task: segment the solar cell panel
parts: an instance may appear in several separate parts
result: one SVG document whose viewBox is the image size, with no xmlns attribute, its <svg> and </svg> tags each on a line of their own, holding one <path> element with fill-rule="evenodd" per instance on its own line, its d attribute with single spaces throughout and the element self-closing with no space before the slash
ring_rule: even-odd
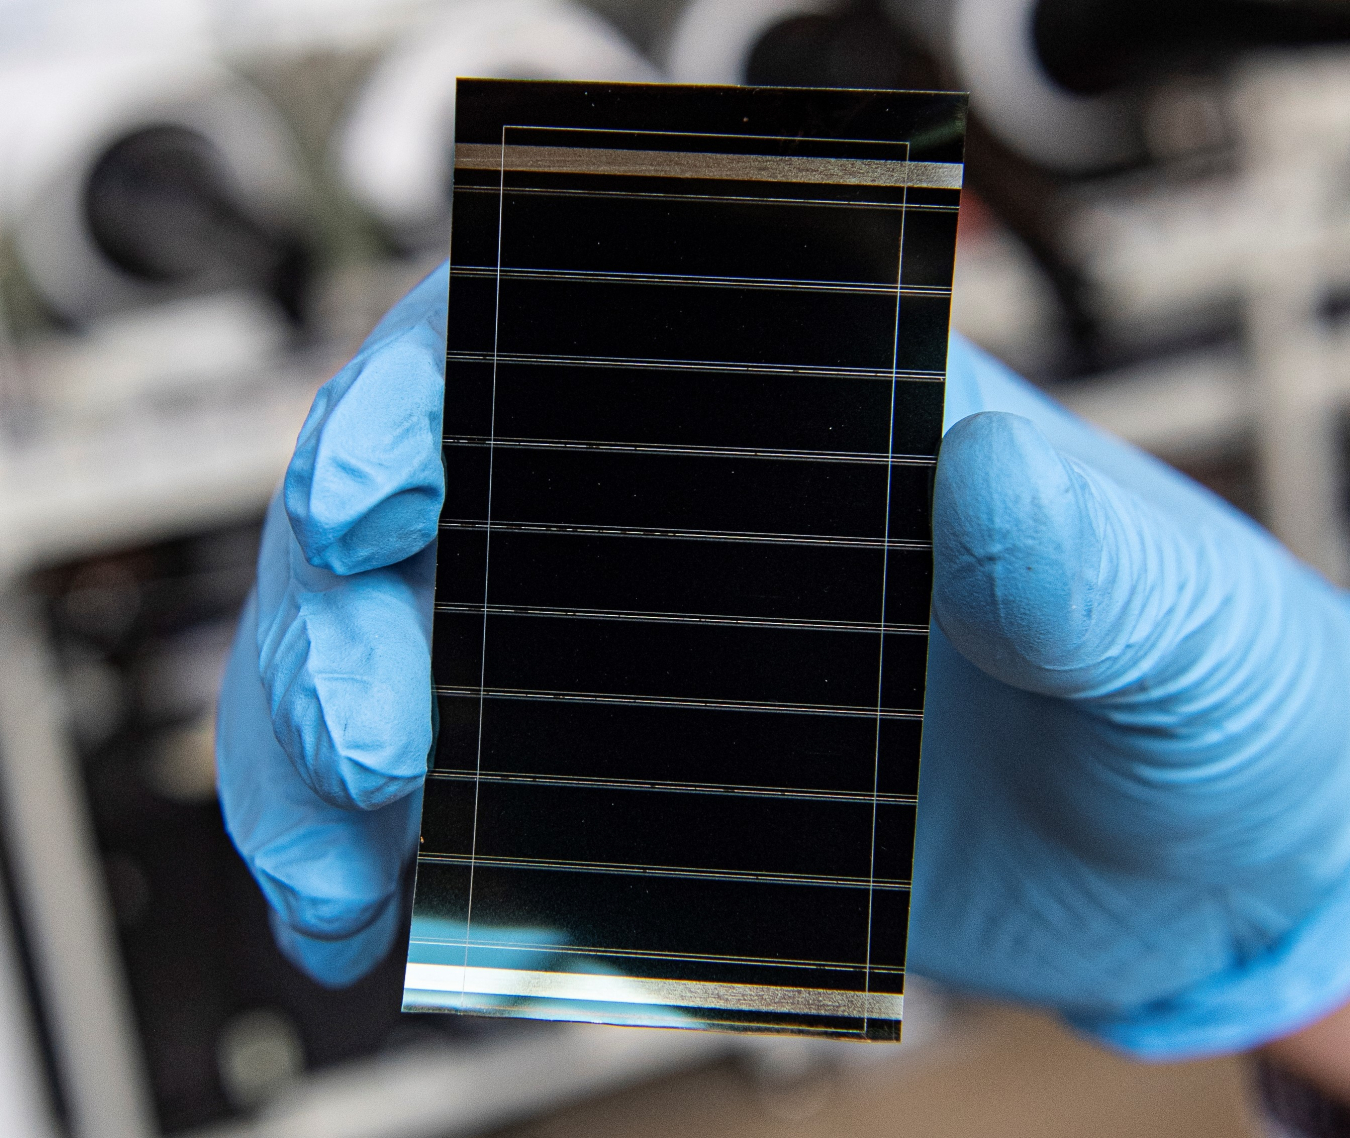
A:
<svg viewBox="0 0 1350 1138">
<path fill-rule="evenodd" d="M 899 1034 L 931 587 L 930 486 L 941 429 L 948 312 L 961 168 L 965 100 L 952 94 L 459 80 L 444 441 L 447 489 L 439 543 L 433 662 L 440 730 L 426 789 L 404 1008 L 895 1040 Z"/>
</svg>

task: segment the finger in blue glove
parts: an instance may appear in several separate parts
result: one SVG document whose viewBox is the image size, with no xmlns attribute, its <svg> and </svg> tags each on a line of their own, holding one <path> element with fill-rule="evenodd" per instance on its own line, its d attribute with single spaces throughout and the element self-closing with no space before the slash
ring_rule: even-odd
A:
<svg viewBox="0 0 1350 1138">
<path fill-rule="evenodd" d="M 440 444 L 447 267 L 442 265 L 389 313 L 349 364 L 321 390 L 305 423 L 283 490 L 268 511 L 258 565 L 258 587 L 243 616 L 221 693 L 217 749 L 220 794 L 229 832 L 274 909 L 273 929 L 284 952 L 315 979 L 330 985 L 348 984 L 372 968 L 388 949 L 398 926 L 397 893 L 400 875 L 416 847 L 422 783 L 431 742 L 430 635 L 435 533 L 443 490 Z"/>
</svg>

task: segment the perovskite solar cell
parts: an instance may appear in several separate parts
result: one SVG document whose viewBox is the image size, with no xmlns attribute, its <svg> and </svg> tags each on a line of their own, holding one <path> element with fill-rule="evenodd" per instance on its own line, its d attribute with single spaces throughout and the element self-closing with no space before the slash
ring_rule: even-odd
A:
<svg viewBox="0 0 1350 1138">
<path fill-rule="evenodd" d="M 939 440 L 965 106 L 959 94 L 459 81 L 444 441 L 447 487 L 439 544 L 433 663 L 440 726 L 425 802 L 404 1008 L 621 1023 L 899 1038 L 931 587 L 930 486 Z"/>
</svg>

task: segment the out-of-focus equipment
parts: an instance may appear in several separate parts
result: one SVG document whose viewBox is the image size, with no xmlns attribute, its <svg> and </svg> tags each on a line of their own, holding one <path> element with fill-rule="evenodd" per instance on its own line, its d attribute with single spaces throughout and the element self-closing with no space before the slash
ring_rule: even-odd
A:
<svg viewBox="0 0 1350 1138">
<path fill-rule="evenodd" d="M 11 917 L 14 910 L 13 899 L 7 888 L 2 898 L 4 904 L 0 911 L 0 1131 L 15 1138 L 56 1138 L 49 1087 L 42 1061 L 38 1024 L 29 999 L 20 942 Z"/>
<path fill-rule="evenodd" d="M 683 9 L 670 36 L 664 65 L 670 77 L 675 82 L 728 84 L 745 83 L 753 53 L 763 38 L 781 25 L 825 19 L 835 6 L 830 0 L 748 0 L 742 3 L 728 4 L 713 0 L 692 0 Z"/>
<path fill-rule="evenodd" d="M 1350 87 L 1343 53 L 1314 57 L 1272 59 L 1240 69 L 1224 105 L 1238 128 L 1236 173 L 1114 197 L 1083 192 L 1066 230 L 1066 244 L 1080 263 L 1100 311 L 1110 314 L 1117 336 L 1147 342 L 1150 333 L 1170 338 L 1179 349 L 1160 359 L 1144 360 L 1080 386 L 1070 397 L 1083 412 L 1160 453 L 1248 449 L 1255 472 L 1256 509 L 1288 547 L 1338 582 L 1350 580 L 1350 537 L 1347 533 L 1345 408 L 1350 407 L 1350 331 L 1344 299 L 1350 292 L 1350 201 L 1346 195 L 1345 156 L 1350 145 Z"/>
<path fill-rule="evenodd" d="M 0 224 L 9 232 L 22 269 L 47 305 L 64 319 L 81 322 L 140 305 L 221 289 L 247 288 L 270 296 L 294 322 L 300 318 L 311 267 L 305 232 L 304 179 L 288 128 L 272 106 L 243 81 L 207 59 L 172 54 L 105 56 L 83 54 L 9 65 L 0 72 Z"/>
<path fill-rule="evenodd" d="M 1147 153 L 1143 119 L 1147 108 L 1146 87 L 1171 75 L 1214 68 L 1241 52 L 1256 48 L 1337 42 L 1350 39 L 1350 8 L 1337 0 L 1295 0 L 1283 4 L 1259 0 L 1005 0 L 888 0 L 888 9 L 940 58 L 954 81 L 971 92 L 973 112 L 1008 145 L 1030 161 L 1071 173 L 1091 172 L 1142 160 Z"/>
<path fill-rule="evenodd" d="M 1333 0 L 1311 0 L 1274 4 L 1256 0 L 1145 0 L 929 0 L 919 3 L 891 0 L 889 9 L 926 44 L 940 62 L 948 81 L 971 91 L 973 123 L 968 157 L 969 183 L 1024 242 L 1045 271 L 1064 310 L 1069 343 L 1059 365 L 1069 373 L 1100 369 L 1137 351 L 1114 341 L 1110 315 L 1103 312 L 1075 251 L 1066 245 L 1074 194 L 1085 177 L 1127 172 L 1138 178 L 1132 192 L 1145 192 L 1152 173 L 1189 162 L 1191 177 L 1233 148 L 1233 117 L 1222 105 L 1221 89 L 1234 61 L 1252 50 L 1350 42 L 1350 7 Z"/>
<path fill-rule="evenodd" d="M 649 82 L 656 76 L 652 65 L 610 25 L 588 9 L 567 0 L 470 0 L 449 6 L 425 24 L 417 27 L 379 63 L 358 95 L 336 142 L 336 160 L 351 195 L 371 212 L 405 249 L 442 243 L 447 232 L 456 80 L 458 76 Z"/>
<path fill-rule="evenodd" d="M 1051 28 L 1058 26 L 1050 18 L 1038 21 L 1038 0 L 957 0 L 951 6 L 949 37 L 950 61 L 962 85 L 971 91 L 972 108 L 992 130 L 1033 161 L 1074 170 L 1094 169 L 1122 163 L 1138 156 L 1138 143 L 1133 105 L 1129 97 L 1110 90 L 1081 93 L 1065 88 L 1050 75 L 1040 57 L 1032 30 L 1040 22 Z"/>
<path fill-rule="evenodd" d="M 679 82 L 921 89 L 936 86 L 936 73 L 929 58 L 894 20 L 889 19 L 877 3 L 840 3 L 835 0 L 752 0 L 730 4 L 717 0 L 693 0 L 682 11 L 671 34 L 664 64 L 671 79 Z"/>
</svg>

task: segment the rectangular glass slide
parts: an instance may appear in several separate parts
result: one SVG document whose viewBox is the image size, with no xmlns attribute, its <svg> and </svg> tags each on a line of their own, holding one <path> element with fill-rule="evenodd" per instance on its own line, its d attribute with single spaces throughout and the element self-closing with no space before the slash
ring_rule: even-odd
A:
<svg viewBox="0 0 1350 1138">
<path fill-rule="evenodd" d="M 964 96 L 929 93 L 460 80 L 458 85 L 444 438 L 447 491 L 439 536 L 433 655 L 439 734 L 426 786 L 404 1009 L 891 1040 L 899 1038 L 931 589 L 930 493 L 942 422 L 948 322 L 965 118 Z"/>
</svg>

